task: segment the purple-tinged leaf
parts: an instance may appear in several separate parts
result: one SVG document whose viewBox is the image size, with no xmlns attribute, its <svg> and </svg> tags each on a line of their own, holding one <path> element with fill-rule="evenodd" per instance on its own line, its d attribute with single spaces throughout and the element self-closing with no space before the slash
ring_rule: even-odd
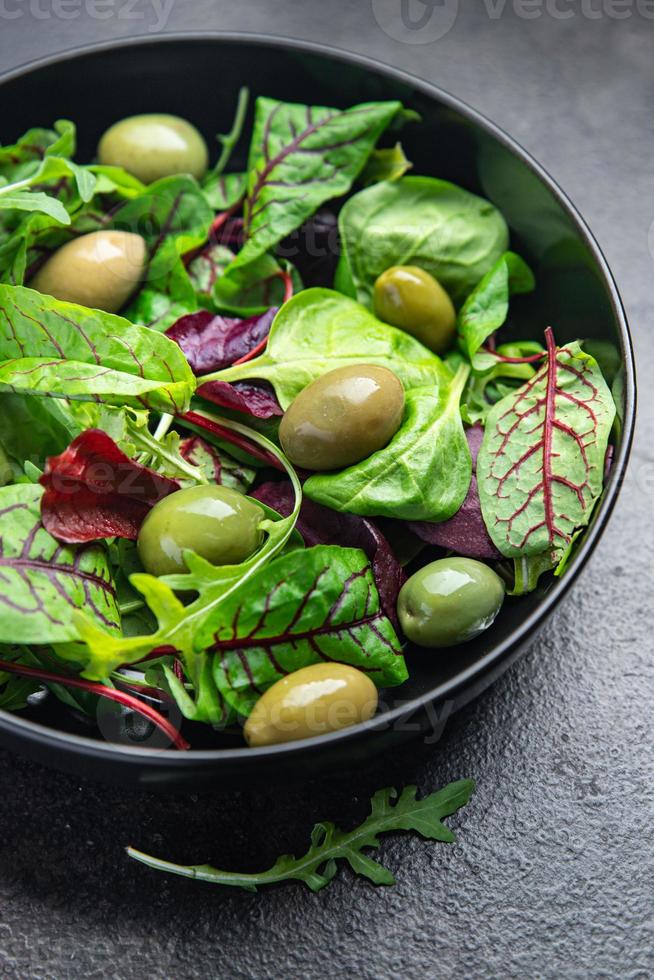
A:
<svg viewBox="0 0 654 980">
<path fill-rule="evenodd" d="M 497 559 L 502 558 L 489 536 L 482 516 L 475 473 L 477 456 L 483 439 L 484 431 L 482 425 L 476 424 L 465 431 L 472 459 L 473 473 L 468 493 L 459 511 L 449 520 L 436 524 L 428 522 L 408 522 L 409 529 L 427 543 L 453 551 L 460 555 L 481 559 Z"/>
<path fill-rule="evenodd" d="M 216 315 L 204 310 L 181 317 L 166 331 L 166 335 L 180 346 L 197 377 L 221 369 L 243 358 L 267 337 L 277 311 L 277 307 L 272 307 L 263 314 L 244 319 L 238 319 Z"/>
<path fill-rule="evenodd" d="M 283 415 L 283 411 L 275 395 L 274 390 L 268 382 L 254 380 L 231 383 L 216 381 L 208 382 L 198 387 L 197 394 L 209 401 L 222 407 L 236 410 L 258 418 L 265 419 Z"/>
<path fill-rule="evenodd" d="M 363 549 L 371 563 L 383 610 L 397 628 L 398 623 L 396 609 L 397 597 L 406 577 L 387 540 L 373 521 L 351 514 L 338 512 L 304 498 L 296 526 L 308 548 L 320 544 L 340 545 Z M 266 482 L 253 491 L 252 496 L 271 507 L 283 516 L 290 514 L 294 504 L 294 495 L 290 482 Z"/>
<path fill-rule="evenodd" d="M 179 447 L 180 455 L 186 460 L 198 468 L 209 482 L 225 486 L 242 493 L 246 493 L 255 476 L 255 470 L 236 460 L 198 436 L 193 436 L 182 440 Z"/>
</svg>

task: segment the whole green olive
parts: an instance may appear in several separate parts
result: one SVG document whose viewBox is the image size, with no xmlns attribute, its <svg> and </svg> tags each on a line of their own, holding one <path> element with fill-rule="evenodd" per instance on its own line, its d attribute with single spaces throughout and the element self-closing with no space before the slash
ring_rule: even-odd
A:
<svg viewBox="0 0 654 980">
<path fill-rule="evenodd" d="M 263 536 L 259 526 L 264 517 L 264 511 L 251 500 L 234 490 L 222 486 L 202 485 L 180 490 L 160 500 L 147 515 L 138 535 L 138 553 L 144 567 L 150 574 L 158 576 L 187 571 L 183 556 L 184 549 L 190 549 L 214 565 L 238 564 L 254 553 L 261 544 Z"/>
<path fill-rule="evenodd" d="M 398 377 L 388 369 L 374 365 L 358 364 L 332 370 L 305 387 L 289 406 L 280 425 L 279 436 L 284 451 L 292 462 L 301 467 L 313 470 L 335 470 L 356 463 L 385 446 L 400 427 L 404 410 L 404 390 Z"/>
<path fill-rule="evenodd" d="M 441 648 L 463 643 L 477 636 L 492 624 L 502 605 L 505 591 L 502 579 L 488 566 L 476 560 L 459 557 L 439 559 L 427 565 L 410 577 L 400 591 L 398 599 L 398 614 L 401 626 L 408 639 L 420 646 L 430 648 Z"/>
<path fill-rule="evenodd" d="M 147 184 L 164 177 L 179 174 L 190 174 L 198 179 L 204 176 L 208 165 L 208 150 L 204 138 L 191 123 L 180 117 L 168 114 L 142 114 L 126 118 L 112 125 L 101 138 L 98 149 L 98 157 L 101 164 L 120 166 Z"/>
<path fill-rule="evenodd" d="M 142 277 L 146 259 L 146 245 L 141 235 L 119 231 L 98 231 L 81 236 L 70 241 L 57 250 L 39 270 L 29 284 L 33 288 L 58 299 L 113 313 L 117 312 L 125 303 L 138 284 Z"/>
<path fill-rule="evenodd" d="M 427 272 L 417 266 L 393 266 L 384 271 L 375 281 L 373 301 L 376 316 L 385 322 L 400 328 L 415 337 L 435 353 L 442 353 L 452 344 L 456 331 L 456 313 L 450 297 L 437 280 Z"/>
<path fill-rule="evenodd" d="M 256 703 L 244 727 L 244 736 L 249 746 L 256 747 L 303 739 L 348 727 L 371 718 L 377 709 L 378 696 L 376 687 L 367 675 L 353 667 L 338 663 L 319 663 L 301 669 L 282 678 L 266 691 Z"/>
</svg>

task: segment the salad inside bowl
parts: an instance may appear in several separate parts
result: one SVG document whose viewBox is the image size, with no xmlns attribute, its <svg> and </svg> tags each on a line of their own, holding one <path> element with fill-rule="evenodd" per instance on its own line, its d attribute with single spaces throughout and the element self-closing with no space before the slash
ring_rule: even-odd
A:
<svg viewBox="0 0 654 980">
<path fill-rule="evenodd" d="M 512 231 L 522 187 L 492 155 L 480 156 L 492 200 L 464 173 L 460 183 L 414 159 L 410 148 L 431 135 L 421 98 L 366 99 L 345 106 L 305 104 L 241 88 L 215 153 L 192 121 L 154 102 L 136 115 L 113 119 L 91 139 L 69 119 L 33 127 L 0 150 L 0 709 L 31 713 L 62 704 L 77 725 L 126 740 L 129 725 L 170 748 L 257 748 L 305 741 L 376 723 L 416 681 L 435 688 L 455 662 L 464 673 L 505 636 L 506 624 L 529 620 L 538 599 L 566 574 L 599 508 L 622 434 L 625 379 L 623 352 L 587 305 L 550 320 L 551 295 L 564 286 L 576 244 L 523 222 L 520 235 Z"/>
</svg>

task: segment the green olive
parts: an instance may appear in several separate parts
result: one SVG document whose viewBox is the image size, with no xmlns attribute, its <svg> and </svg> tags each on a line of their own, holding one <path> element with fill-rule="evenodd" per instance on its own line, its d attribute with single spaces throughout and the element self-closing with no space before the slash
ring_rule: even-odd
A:
<svg viewBox="0 0 654 980">
<path fill-rule="evenodd" d="M 453 557 L 437 560 L 425 566 L 408 579 L 400 591 L 398 599 L 398 615 L 403 630 L 409 640 L 422 647 L 433 648 L 449 647 L 472 639 L 489 627 L 497 616 L 504 600 L 504 586 L 501 578 L 487 565 L 469 558 Z"/>
<path fill-rule="evenodd" d="M 377 709 L 378 696 L 376 687 L 367 675 L 353 667 L 337 663 L 319 663 L 301 669 L 284 677 L 267 690 L 256 703 L 244 727 L 244 736 L 249 746 L 256 747 L 303 739 L 348 727 L 371 718 Z"/>
<path fill-rule="evenodd" d="M 33 288 L 58 299 L 113 313 L 117 312 L 125 303 L 142 278 L 146 257 L 146 247 L 143 238 L 136 234 L 119 231 L 98 231 L 78 237 L 65 244 L 52 255 L 28 284 Z"/>
<path fill-rule="evenodd" d="M 164 498 L 155 505 L 145 518 L 138 535 L 138 553 L 144 568 L 151 574 L 158 576 L 187 571 L 183 555 L 184 549 L 190 549 L 214 565 L 238 564 L 254 553 L 261 544 L 263 536 L 259 526 L 265 515 L 263 510 L 251 500 L 234 490 L 222 486 L 204 485 L 180 490 Z"/>
<path fill-rule="evenodd" d="M 167 114 L 142 114 L 126 118 L 112 125 L 101 138 L 98 149 L 98 157 L 101 164 L 120 166 L 142 181 L 148 184 L 161 178 L 177 174 L 190 174 L 198 179 L 204 177 L 208 164 L 208 149 L 203 137 L 191 123 L 182 118 Z"/>
<path fill-rule="evenodd" d="M 584 351 L 595 359 L 608 385 L 612 384 L 621 366 L 621 358 L 620 353 L 615 345 L 608 341 L 597 339 L 587 339 L 582 342 L 581 346 Z"/>
<path fill-rule="evenodd" d="M 377 278 L 374 288 L 374 311 L 378 318 L 405 331 L 418 339 L 427 347 L 437 353 L 442 353 L 453 343 L 456 330 L 456 312 L 448 294 L 433 276 L 416 266 L 392 266 Z"/>
<path fill-rule="evenodd" d="M 304 468 L 314 470 L 331 470 L 343 468 L 360 461 L 385 446 L 400 427 L 404 410 L 404 390 L 398 377 L 387 368 L 371 365 L 359 364 L 332 370 L 305 387 L 288 408 L 280 424 L 279 435 L 283 449 L 293 463 Z"/>
</svg>

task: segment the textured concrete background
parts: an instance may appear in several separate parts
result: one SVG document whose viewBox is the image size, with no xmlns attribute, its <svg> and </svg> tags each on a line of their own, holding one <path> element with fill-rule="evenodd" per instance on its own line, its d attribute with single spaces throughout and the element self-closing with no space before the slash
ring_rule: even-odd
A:
<svg viewBox="0 0 654 980">
<path fill-rule="evenodd" d="M 606 253 L 622 291 L 635 338 L 641 387 L 639 435 L 628 481 L 611 526 L 582 580 L 532 651 L 480 700 L 451 721 L 437 747 L 409 746 L 373 766 L 354 786 L 348 776 L 297 789 L 173 799 L 121 792 L 63 777 L 0 751 L 0 976 L 28 978 L 137 977 L 322 978 L 347 974 L 360 977 L 648 977 L 654 973 L 652 820 L 654 799 L 652 738 L 651 493 L 654 482 L 652 427 L 654 349 L 653 274 L 654 26 L 652 4 L 605 0 L 514 3 L 509 0 L 461 0 L 448 0 L 412 45 L 381 29 L 400 0 L 203 0 L 174 0 L 170 11 L 143 0 L 128 9 L 124 0 L 97 7 L 89 0 L 3 0 L 0 4 L 0 65 L 3 69 L 82 42 L 165 29 L 245 29 L 318 40 L 372 55 L 436 82 L 477 107 L 514 135 L 549 169 L 585 215 Z M 348 825 L 364 814 L 369 793 L 383 785 L 416 781 L 424 792 L 463 775 L 476 778 L 479 790 L 457 820 L 459 844 L 448 847 L 410 838 L 388 840 L 380 853 L 399 878 L 396 888 L 376 890 L 345 872 L 318 897 L 296 884 L 252 896 L 164 877 L 127 862 L 122 848 L 128 842 L 179 860 L 206 860 L 234 869 L 265 867 L 283 850 L 301 850 L 315 819 L 333 818 Z M 456 20 L 448 33 L 437 39 L 448 18 Z"/>
</svg>

